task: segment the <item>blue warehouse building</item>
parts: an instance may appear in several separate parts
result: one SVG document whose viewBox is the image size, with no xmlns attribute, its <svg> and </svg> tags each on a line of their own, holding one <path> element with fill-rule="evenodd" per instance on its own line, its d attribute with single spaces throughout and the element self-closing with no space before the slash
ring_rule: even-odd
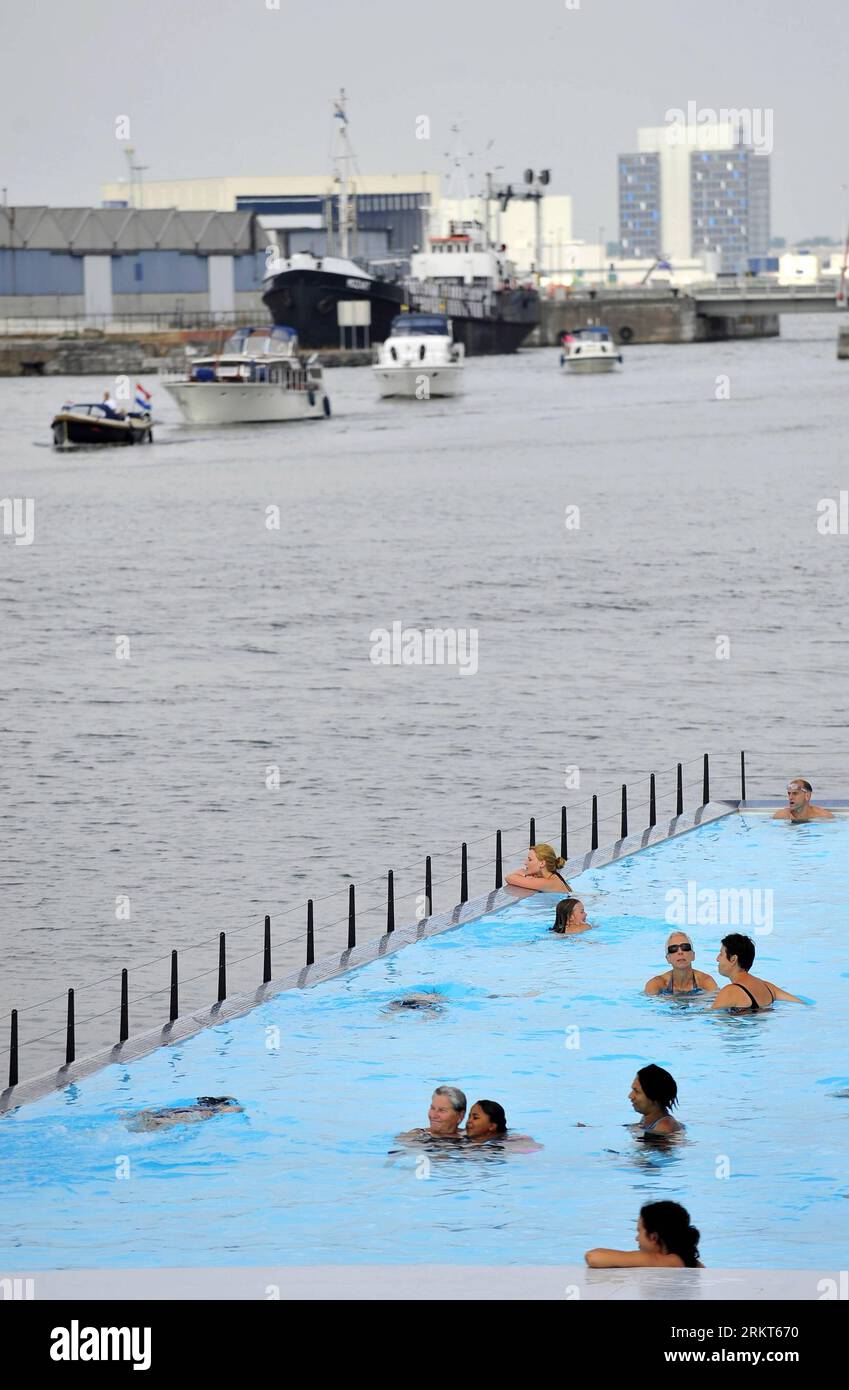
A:
<svg viewBox="0 0 849 1390">
<path fill-rule="evenodd" d="M 2 207 L 0 211 L 0 317 L 32 319 L 83 318 L 96 323 L 118 317 L 205 315 L 224 319 L 242 311 L 268 316 L 261 301 L 267 237 L 252 210 L 203 212 L 169 209 Z"/>
</svg>

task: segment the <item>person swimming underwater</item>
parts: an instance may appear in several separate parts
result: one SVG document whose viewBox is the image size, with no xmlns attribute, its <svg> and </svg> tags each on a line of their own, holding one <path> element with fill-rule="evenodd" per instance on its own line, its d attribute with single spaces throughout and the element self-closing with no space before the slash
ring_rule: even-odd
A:
<svg viewBox="0 0 849 1390">
<path fill-rule="evenodd" d="M 134 1131 L 147 1131 L 171 1127 L 178 1124 L 190 1124 L 199 1122 L 224 1113 L 241 1113 L 243 1108 L 234 1097 L 219 1097 L 203 1096 L 197 1098 L 196 1104 L 187 1106 L 165 1107 L 154 1110 L 142 1110 L 129 1117 L 128 1128 Z"/>
</svg>

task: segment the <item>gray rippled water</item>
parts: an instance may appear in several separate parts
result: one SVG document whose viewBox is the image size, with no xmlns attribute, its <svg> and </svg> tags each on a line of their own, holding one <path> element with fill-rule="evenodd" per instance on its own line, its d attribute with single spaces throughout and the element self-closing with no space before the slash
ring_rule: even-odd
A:
<svg viewBox="0 0 849 1390">
<path fill-rule="evenodd" d="M 0 497 L 33 497 L 36 521 L 32 546 L 0 534 L 2 732 L 0 1049 L 10 1007 L 21 1010 L 22 1076 L 63 1060 L 61 1027 L 64 989 L 78 986 L 78 1051 L 116 1036 L 119 968 L 130 967 L 132 1031 L 164 1019 L 169 950 L 181 949 L 182 1008 L 214 999 L 218 932 L 227 931 L 231 990 L 259 980 L 262 914 L 273 914 L 276 967 L 302 958 L 303 901 L 315 897 L 318 953 L 344 943 L 347 884 L 356 881 L 361 935 L 382 930 L 385 869 L 396 869 L 400 920 L 411 918 L 430 851 L 440 907 L 458 898 L 460 840 L 470 841 L 471 893 L 491 886 L 492 830 L 537 824 L 537 838 L 557 839 L 560 804 L 570 805 L 574 848 L 585 848 L 586 796 L 604 787 L 602 840 L 616 834 L 619 782 L 632 781 L 637 802 L 656 767 L 667 807 L 678 758 L 695 785 L 703 751 L 714 752 L 713 791 L 737 792 L 737 749 L 749 748 L 749 792 L 781 793 L 787 774 L 808 775 L 822 793 L 846 791 L 846 578 L 849 537 L 819 534 L 817 504 L 849 487 L 845 445 L 849 367 L 835 359 L 836 318 L 785 318 L 781 340 L 631 349 L 618 376 L 564 380 L 552 350 L 468 361 L 466 396 L 446 402 L 379 401 L 368 369 L 330 371 L 331 421 L 211 430 L 185 426 L 153 377 L 157 440 L 150 448 L 55 455 L 48 446 L 51 413 L 66 397 L 95 398 L 105 383 L 92 379 L 0 380 Z M 474 630 L 478 670 L 375 664 L 372 631 L 398 622 L 407 627 Z M 524 851 L 526 828 L 504 837 L 511 862 Z M 129 637 L 129 659 L 116 659 L 116 637 Z M 580 508 L 580 527 L 566 528 L 566 507 Z M 719 375 L 729 377 L 730 399 L 716 399 Z"/>
</svg>

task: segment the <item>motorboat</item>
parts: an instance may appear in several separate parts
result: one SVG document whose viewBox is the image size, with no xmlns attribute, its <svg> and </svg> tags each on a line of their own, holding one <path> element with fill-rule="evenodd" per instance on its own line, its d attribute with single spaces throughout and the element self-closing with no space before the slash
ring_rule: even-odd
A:
<svg viewBox="0 0 849 1390">
<path fill-rule="evenodd" d="M 86 446 L 99 446 L 130 445 L 153 442 L 153 421 L 149 411 L 143 410 L 121 413 L 103 403 L 66 403 L 54 417 L 51 425 L 54 445 L 58 448 Z"/>
<path fill-rule="evenodd" d="M 611 372 L 623 361 L 612 333 L 608 328 L 601 326 L 589 326 L 563 334 L 561 342 L 560 365 L 575 373 L 588 373 Z"/>
<path fill-rule="evenodd" d="M 407 313 L 396 316 L 391 323 L 389 336 L 379 348 L 373 370 L 380 394 L 384 397 L 400 396 L 421 399 L 457 395 L 463 388 L 464 346 L 453 341 L 451 319 L 441 314 Z"/>
<path fill-rule="evenodd" d="M 219 424 L 284 421 L 327 417 L 331 412 L 330 402 L 324 388 L 323 371 L 315 354 L 304 360 L 299 354 L 297 333 L 287 325 L 270 325 L 258 328 L 245 327 L 238 330 L 229 338 L 218 355 L 193 359 L 188 376 L 163 381 L 164 387 L 177 402 L 186 420 L 194 424 Z"/>
</svg>

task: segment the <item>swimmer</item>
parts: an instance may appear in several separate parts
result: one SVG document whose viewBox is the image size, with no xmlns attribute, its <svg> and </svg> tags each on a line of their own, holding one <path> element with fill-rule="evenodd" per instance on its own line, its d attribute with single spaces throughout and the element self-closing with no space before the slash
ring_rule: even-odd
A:
<svg viewBox="0 0 849 1390">
<path fill-rule="evenodd" d="M 663 1268 L 704 1268 L 699 1259 L 698 1243 L 701 1233 L 690 1224 L 690 1215 L 681 1204 L 669 1201 L 658 1201 L 642 1206 L 637 1226 L 637 1252 L 598 1248 L 587 1251 L 585 1255 L 586 1263 L 594 1268 L 658 1267 Z"/>
<path fill-rule="evenodd" d="M 523 1152 L 532 1152 L 542 1148 L 528 1135 L 518 1134 L 508 1131 L 505 1112 L 499 1103 L 487 1100 L 479 1100 L 470 1109 L 465 1130 L 466 1139 L 470 1144 L 480 1145 L 490 1141 L 498 1141 L 512 1145 L 520 1146 Z"/>
<path fill-rule="evenodd" d="M 196 1105 L 180 1107 L 166 1107 L 156 1110 L 143 1110 L 130 1117 L 128 1128 L 135 1131 L 146 1131 L 169 1127 L 179 1124 L 192 1124 L 225 1113 L 243 1113 L 243 1108 L 233 1097 L 198 1097 Z"/>
<path fill-rule="evenodd" d="M 467 1140 L 472 1143 L 479 1144 L 492 1139 L 504 1139 L 507 1134 L 506 1116 L 503 1108 L 499 1103 L 487 1100 L 480 1100 L 471 1107 L 466 1124 L 465 1133 Z"/>
<path fill-rule="evenodd" d="M 557 906 L 554 925 L 548 930 L 563 935 L 576 935 L 591 929 L 593 925 L 588 922 L 584 906 L 581 901 L 573 897 L 561 899 Z"/>
<path fill-rule="evenodd" d="M 434 1091 L 428 1113 L 429 1124 L 427 1128 L 414 1129 L 396 1136 L 399 1141 L 420 1142 L 432 1139 L 455 1141 L 460 1142 L 463 1137 L 458 1131 L 466 1112 L 467 1106 L 466 1096 L 458 1088 L 448 1085 L 440 1085 Z"/>
<path fill-rule="evenodd" d="M 671 969 L 650 979 L 645 986 L 645 993 L 649 995 L 691 995 L 706 991 L 716 990 L 718 986 L 715 980 L 709 974 L 693 969 L 694 951 L 688 935 L 677 930 L 670 934 L 667 943 L 666 952 Z"/>
<path fill-rule="evenodd" d="M 755 945 L 749 937 L 738 933 L 734 933 L 723 938 L 717 960 L 719 973 L 731 982 L 721 988 L 711 1005 L 711 1009 L 729 1009 L 752 1012 L 769 1010 L 776 999 L 794 1002 L 804 1002 L 797 997 L 764 980 L 750 974 L 749 969 L 755 958 Z"/>
<path fill-rule="evenodd" d="M 677 1085 L 669 1072 L 653 1064 L 649 1064 L 638 1071 L 631 1088 L 629 1099 L 633 1107 L 642 1117 L 637 1129 L 639 1137 L 644 1138 L 670 1135 L 682 1131 L 684 1126 L 668 1112 L 677 1105 Z"/>
<path fill-rule="evenodd" d="M 802 823 L 817 819 L 835 819 L 833 813 L 824 807 L 815 805 L 811 802 L 812 786 L 808 781 L 796 777 L 787 785 L 788 807 L 775 812 L 772 818 L 786 820 L 796 823 Z"/>
<path fill-rule="evenodd" d="M 398 1011 L 402 1010 L 419 1011 L 434 1013 L 441 1013 L 443 1004 L 447 1002 L 446 997 L 435 993 L 431 994 L 425 993 L 411 993 L 390 1002 L 386 1007 L 387 1011 Z"/>
<path fill-rule="evenodd" d="M 561 857 L 556 855 L 552 846 L 542 843 L 529 848 L 523 871 L 515 871 L 507 875 L 505 882 L 509 885 L 521 888 L 544 892 L 571 893 L 570 885 L 563 878 L 558 871 L 566 861 Z"/>
</svg>

